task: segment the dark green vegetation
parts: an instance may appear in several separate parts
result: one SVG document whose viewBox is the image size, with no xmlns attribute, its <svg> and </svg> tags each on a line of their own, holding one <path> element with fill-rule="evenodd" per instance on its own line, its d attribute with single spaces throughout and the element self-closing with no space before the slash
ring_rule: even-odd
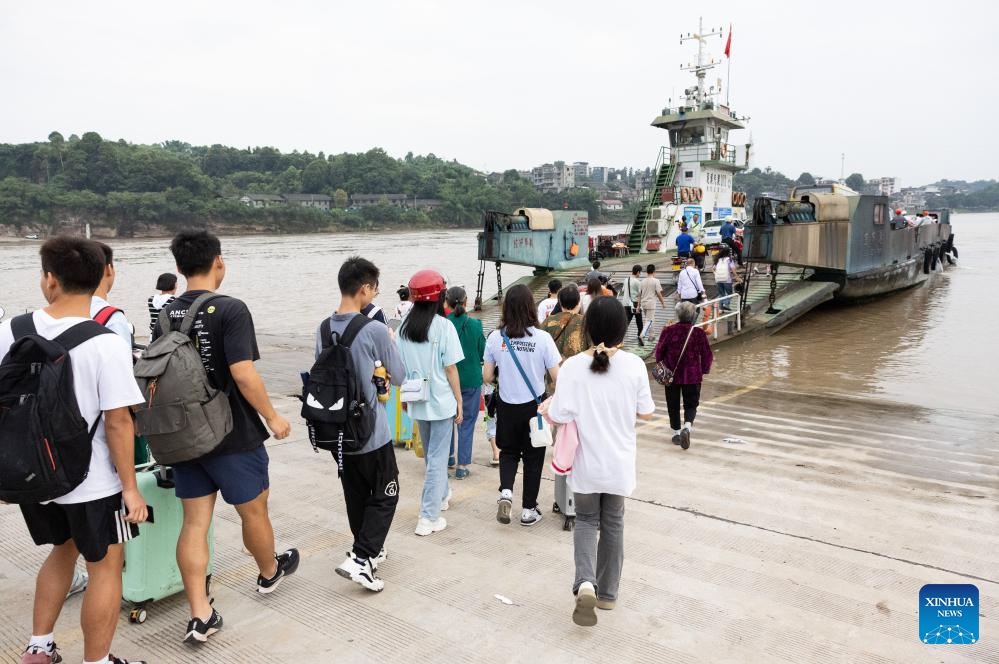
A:
<svg viewBox="0 0 999 664">
<path fill-rule="evenodd" d="M 593 191 L 584 188 L 561 193 L 542 193 L 512 170 L 491 179 L 455 161 L 445 161 L 433 155 L 393 158 L 378 148 L 362 154 L 317 155 L 296 151 L 286 154 L 268 146 L 242 149 L 216 145 L 206 148 L 172 140 L 160 145 L 140 145 L 106 140 L 93 131 L 67 138 L 54 131 L 47 142 L 0 145 L 0 224 L 27 225 L 52 225 L 67 219 L 77 219 L 112 228 L 121 236 L 130 236 L 139 224 L 157 224 L 169 230 L 215 223 L 284 232 L 391 227 L 448 226 L 478 227 L 484 209 L 509 210 L 521 205 L 588 210 L 592 222 L 601 215 Z M 326 211 L 289 205 L 255 208 L 239 203 L 240 194 L 322 193 L 333 197 L 333 210 Z M 350 210 L 349 195 L 403 193 L 411 198 L 440 200 L 440 207 L 427 211 L 381 204 Z"/>
</svg>

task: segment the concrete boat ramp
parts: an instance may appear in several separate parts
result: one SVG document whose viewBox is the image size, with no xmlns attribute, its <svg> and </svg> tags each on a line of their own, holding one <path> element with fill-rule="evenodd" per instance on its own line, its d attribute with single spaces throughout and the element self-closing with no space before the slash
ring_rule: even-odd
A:
<svg viewBox="0 0 999 664">
<path fill-rule="evenodd" d="M 122 611 L 114 652 L 152 662 L 282 663 L 365 662 L 999 662 L 999 513 L 996 509 L 999 418 L 771 390 L 767 385 L 731 386 L 708 380 L 691 448 L 685 452 L 668 442 L 662 390 L 656 387 L 657 418 L 640 429 L 638 490 L 627 503 L 625 568 L 618 609 L 600 613 L 596 628 L 580 628 L 571 623 L 572 535 L 550 509 L 554 481 L 547 471 L 540 495 L 545 519 L 531 529 L 494 520 L 498 470 L 488 465 L 489 449 L 479 429 L 471 477 L 452 483 L 454 494 L 446 531 L 422 539 L 414 535 L 424 462 L 400 448 L 401 502 L 387 545 L 389 557 L 379 572 L 388 585 L 374 595 L 333 574 L 351 540 L 332 460 L 311 452 L 292 397 L 298 370 L 309 363 L 308 344 L 261 338 L 261 368 L 280 409 L 295 423 L 291 438 L 271 445 L 272 513 L 279 547 L 298 546 L 303 554 L 300 570 L 269 597 L 254 593 L 255 565 L 241 550 L 239 523 L 231 507 L 217 508 L 215 599 L 226 627 L 198 649 L 181 644 L 187 607 L 180 596 L 150 606 L 147 623 L 132 626 Z M 0 506 L 0 663 L 16 663 L 30 630 L 33 577 L 46 551 L 31 544 L 16 507 Z M 974 583 L 980 590 L 981 641 L 972 645 L 924 645 L 918 632 L 918 590 L 925 583 Z M 81 661 L 80 596 L 69 599 L 55 634 L 68 663 Z"/>
</svg>

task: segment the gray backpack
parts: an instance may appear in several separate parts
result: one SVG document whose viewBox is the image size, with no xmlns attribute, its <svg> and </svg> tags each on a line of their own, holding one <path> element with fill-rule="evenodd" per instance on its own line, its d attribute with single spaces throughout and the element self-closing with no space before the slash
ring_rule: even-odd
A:
<svg viewBox="0 0 999 664">
<path fill-rule="evenodd" d="M 213 387 L 209 381 L 196 345 L 189 336 L 199 309 L 210 300 L 221 296 L 206 292 L 192 303 L 178 331 L 171 331 L 167 306 L 162 310 L 158 321 L 160 336 L 146 348 L 134 366 L 134 374 L 146 401 L 136 412 L 136 431 L 147 438 L 150 450 L 157 461 L 164 464 L 172 464 L 199 458 L 213 451 L 233 428 L 232 414 L 226 392 Z"/>
</svg>

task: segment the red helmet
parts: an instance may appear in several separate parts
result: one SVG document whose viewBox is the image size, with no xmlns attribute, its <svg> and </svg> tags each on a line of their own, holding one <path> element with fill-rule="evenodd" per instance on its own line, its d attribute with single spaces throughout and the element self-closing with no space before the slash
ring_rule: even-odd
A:
<svg viewBox="0 0 999 664">
<path fill-rule="evenodd" d="M 409 281 L 408 286 L 410 290 L 410 300 L 414 302 L 438 302 L 445 290 L 446 284 L 444 277 L 437 271 L 430 269 L 425 269 L 414 274 Z"/>
</svg>

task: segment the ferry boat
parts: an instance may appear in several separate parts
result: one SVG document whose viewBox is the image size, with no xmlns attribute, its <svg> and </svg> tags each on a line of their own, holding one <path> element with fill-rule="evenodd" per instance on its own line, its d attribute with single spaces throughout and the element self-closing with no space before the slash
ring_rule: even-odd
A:
<svg viewBox="0 0 999 664">
<path fill-rule="evenodd" d="M 696 236 L 705 222 L 721 219 L 746 220 L 746 193 L 733 190 L 733 176 L 748 167 L 751 142 L 743 143 L 741 161 L 738 155 L 741 147 L 733 142 L 732 133 L 746 128 L 747 119 L 739 116 L 726 104 L 719 101 L 723 87 L 720 78 L 714 86 L 706 81 L 707 74 L 721 63 L 708 55 L 707 43 L 710 38 L 723 36 L 723 30 L 704 30 L 702 19 L 697 33 L 681 36 L 681 42 L 697 42 L 697 62 L 680 68 L 694 73 L 695 85 L 685 89 L 678 106 L 667 106 L 651 125 L 668 131 L 669 145 L 661 148 L 653 173 L 655 178 L 627 235 L 628 253 L 658 253 L 673 250 L 680 223 L 684 222 Z"/>
<path fill-rule="evenodd" d="M 832 296 L 840 300 L 866 299 L 920 284 L 955 261 L 957 254 L 948 210 L 931 210 L 917 221 L 894 216 L 890 198 L 882 195 L 862 195 L 839 183 L 829 183 L 793 189 L 788 199 L 759 198 L 754 203 L 751 217 L 745 227 L 744 258 L 749 261 L 813 269 L 811 280 L 833 282 L 838 285 Z"/>
</svg>

